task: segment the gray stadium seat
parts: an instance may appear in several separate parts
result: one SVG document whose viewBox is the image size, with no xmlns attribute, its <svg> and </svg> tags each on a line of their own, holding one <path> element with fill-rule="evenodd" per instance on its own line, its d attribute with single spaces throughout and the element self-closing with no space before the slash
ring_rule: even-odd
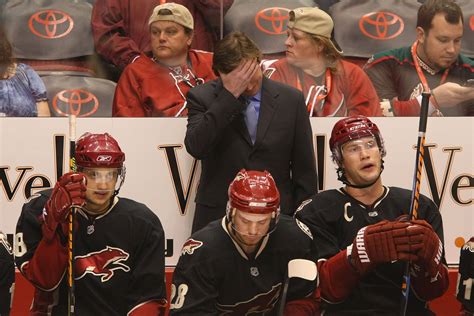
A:
<svg viewBox="0 0 474 316">
<path fill-rule="evenodd" d="M 83 76 L 63 75 L 56 75 L 42 76 L 48 92 L 48 101 L 50 108 L 51 116 L 65 116 L 69 114 L 75 114 L 79 117 L 112 117 L 112 106 L 116 83 L 109 80 Z"/>
</svg>

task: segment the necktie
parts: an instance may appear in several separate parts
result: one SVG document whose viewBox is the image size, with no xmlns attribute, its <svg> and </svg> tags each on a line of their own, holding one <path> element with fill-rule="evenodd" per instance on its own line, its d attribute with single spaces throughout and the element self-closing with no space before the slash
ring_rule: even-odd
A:
<svg viewBox="0 0 474 316">
<path fill-rule="evenodd" d="M 250 98 L 247 102 L 247 107 L 245 113 L 246 113 L 245 117 L 245 121 L 248 129 L 249 134 L 253 144 L 255 143 L 257 130 L 258 118 L 258 113 L 254 105 L 256 102 L 259 106 L 258 102 L 251 99 Z"/>
</svg>

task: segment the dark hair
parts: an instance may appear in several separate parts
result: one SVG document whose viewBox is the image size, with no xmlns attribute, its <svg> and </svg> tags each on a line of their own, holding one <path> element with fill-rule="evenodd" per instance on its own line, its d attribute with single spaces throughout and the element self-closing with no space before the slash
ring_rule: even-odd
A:
<svg viewBox="0 0 474 316">
<path fill-rule="evenodd" d="M 428 33 L 432 26 L 432 20 L 436 14 L 443 13 L 446 21 L 450 24 L 458 24 L 460 20 L 463 24 L 463 16 L 462 11 L 458 4 L 451 0 L 428 0 L 422 4 L 418 11 L 417 18 L 417 27 L 421 27 L 424 31 Z"/>
<path fill-rule="evenodd" d="M 0 28 L 0 76 L 3 76 L 8 70 L 14 62 L 13 56 L 12 53 L 12 47 L 6 36 L 6 34 Z"/>
<path fill-rule="evenodd" d="M 256 59 L 259 63 L 262 57 L 262 53 L 254 42 L 245 34 L 241 32 L 233 32 L 228 34 L 220 41 L 216 45 L 214 51 L 212 68 L 216 75 L 220 73 L 227 74 L 237 67 L 243 59 Z"/>
</svg>

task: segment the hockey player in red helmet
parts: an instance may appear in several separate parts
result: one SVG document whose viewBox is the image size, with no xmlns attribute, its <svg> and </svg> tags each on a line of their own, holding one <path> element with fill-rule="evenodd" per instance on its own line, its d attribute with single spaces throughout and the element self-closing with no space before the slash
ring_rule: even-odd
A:
<svg viewBox="0 0 474 316">
<path fill-rule="evenodd" d="M 77 171 L 63 175 L 52 190 L 42 191 L 40 195 L 24 205 L 17 227 L 17 236 L 21 236 L 21 249 L 14 260 L 24 276 L 35 286 L 35 296 L 31 310 L 33 315 L 42 315 L 47 312 L 53 315 L 66 315 L 68 310 L 67 281 L 65 276 L 68 263 L 67 240 L 69 229 L 67 221 L 72 206 L 76 208 L 74 227 L 74 270 L 76 303 L 75 310 L 78 315 L 158 315 L 165 312 L 166 294 L 164 279 L 164 233 L 160 220 L 149 208 L 142 204 L 126 198 L 119 197 L 118 193 L 125 179 L 125 155 L 116 140 L 109 133 L 99 134 L 86 133 L 77 140 L 75 151 Z"/>
<path fill-rule="evenodd" d="M 340 119 L 335 125 L 332 131 L 330 141 L 329 141 L 333 159 L 337 166 L 338 179 L 348 186 L 358 188 L 369 187 L 379 180 L 383 169 L 383 158 L 386 154 L 386 152 L 383 139 L 377 126 L 366 117 L 361 115 Z M 371 162 L 370 166 L 366 166 L 363 170 L 369 170 L 374 172 L 366 175 L 359 175 L 358 178 L 365 178 L 351 181 L 346 177 L 351 178 L 357 176 L 352 174 L 352 169 L 346 170 L 344 167 L 342 150 L 345 152 L 346 160 L 352 158 L 365 148 L 373 153 L 377 153 L 375 158 Z"/>
<path fill-rule="evenodd" d="M 274 180 L 269 172 L 241 169 L 228 188 L 228 200 L 226 214 L 222 219 L 214 221 L 192 235 L 183 246 L 180 258 L 173 274 L 173 286 L 176 290 L 177 296 L 171 299 L 170 315 L 219 315 L 223 314 L 236 315 L 275 315 L 279 301 L 288 262 L 296 258 L 315 260 L 316 253 L 311 240 L 311 234 L 305 225 L 286 215 L 280 215 L 280 195 Z M 311 310 L 315 312 L 316 305 L 313 298 L 308 296 L 316 288 L 316 281 L 299 280 L 290 282 L 285 311 L 285 315 L 298 316 L 301 309 Z"/>
<path fill-rule="evenodd" d="M 124 167 L 125 156 L 118 143 L 109 133 L 97 134 L 86 133 L 80 137 L 76 143 L 76 153 L 75 151 L 76 164 L 79 172 L 85 175 L 87 186 L 86 195 L 87 205 L 85 207 L 89 213 L 93 213 L 100 214 L 109 207 L 113 200 L 112 197 L 117 195 L 125 179 L 125 165 Z"/>
<path fill-rule="evenodd" d="M 368 118 L 360 115 L 341 119 L 334 125 L 329 143 L 333 159 L 337 166 L 338 179 L 346 185 L 338 189 L 327 190 L 316 195 L 301 205 L 295 216 L 311 228 L 318 251 L 318 267 L 320 278 L 320 288 L 323 301 L 321 308 L 326 315 L 399 315 L 402 298 L 402 284 L 405 262 L 410 261 L 412 269 L 411 286 L 407 315 L 433 315 L 426 302 L 442 295 L 448 288 L 448 277 L 443 245 L 443 233 L 442 218 L 437 206 L 426 196 L 420 194 L 418 219 L 409 221 L 406 219 L 410 206 L 411 191 L 401 188 L 384 186 L 382 182 L 383 158 L 386 154 L 385 146 L 379 127 Z"/>
<path fill-rule="evenodd" d="M 232 235 L 234 239 L 243 249 L 246 253 L 252 253 L 263 237 L 274 230 L 278 221 L 280 213 L 280 196 L 273 178 L 267 171 L 262 172 L 256 171 L 248 171 L 242 170 L 230 185 L 228 190 L 229 200 L 227 205 L 226 218 Z"/>
</svg>

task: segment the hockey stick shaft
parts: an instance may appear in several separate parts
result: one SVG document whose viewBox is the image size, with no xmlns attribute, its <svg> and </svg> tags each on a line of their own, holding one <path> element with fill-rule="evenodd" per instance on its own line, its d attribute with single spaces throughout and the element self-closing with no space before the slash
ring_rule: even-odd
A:
<svg viewBox="0 0 474 316">
<path fill-rule="evenodd" d="M 418 137 L 416 151 L 415 167 L 413 179 L 413 183 L 410 202 L 409 220 L 416 219 L 418 218 L 418 211 L 420 191 L 422 173 L 424 161 L 424 148 L 428 114 L 428 110 L 430 93 L 423 93 L 421 105 L 419 122 Z M 400 315 L 405 316 L 408 304 L 411 277 L 410 276 L 410 264 L 408 261 L 405 265 L 402 287 L 402 304 L 400 312 Z"/>
<path fill-rule="evenodd" d="M 286 300 L 289 283 L 289 279 L 288 274 L 285 278 L 279 302 L 277 315 L 279 316 L 283 316 L 286 303 Z"/>
<path fill-rule="evenodd" d="M 75 315 L 75 311 L 74 274 L 74 246 L 73 225 L 76 208 L 72 207 L 68 217 L 69 222 L 68 245 L 68 315 Z M 76 127 L 76 116 L 71 114 L 69 117 L 69 160 L 69 169 L 73 172 L 77 171 L 77 168 L 75 158 Z"/>
</svg>

